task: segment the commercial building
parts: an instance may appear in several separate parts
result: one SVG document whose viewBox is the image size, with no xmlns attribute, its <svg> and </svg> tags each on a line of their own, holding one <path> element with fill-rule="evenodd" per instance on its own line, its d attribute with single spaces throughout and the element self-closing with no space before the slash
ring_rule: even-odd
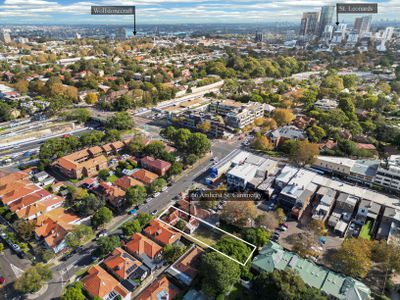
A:
<svg viewBox="0 0 400 300">
<path fill-rule="evenodd" d="M 0 42 L 5 43 L 3 44 L 8 44 L 12 42 L 11 35 L 10 37 L 10 32 L 8 30 L 4 30 L 4 29 L 0 31 Z"/>
<path fill-rule="evenodd" d="M 370 14 L 369 16 L 357 17 L 355 20 L 353 30 L 354 31 L 359 34 L 359 35 L 361 38 L 365 36 L 366 34 L 370 32 L 370 29 L 372 20 L 372 16 Z"/>
<path fill-rule="evenodd" d="M 393 190 L 400 191 L 400 155 L 391 155 L 387 160 L 383 162 L 378 166 L 376 174 L 373 181 L 374 183 Z"/>
<path fill-rule="evenodd" d="M 323 6 L 321 9 L 320 19 L 318 29 L 318 36 L 321 37 L 322 37 L 324 32 L 326 28 L 326 26 L 331 26 L 332 24 L 335 7 L 333 6 Z"/>
<path fill-rule="evenodd" d="M 318 33 L 317 28 L 318 30 L 319 18 L 320 16 L 319 12 L 304 12 L 301 21 L 299 34 L 302 36 L 306 36 L 311 37 L 317 34 Z"/>
<path fill-rule="evenodd" d="M 260 252 L 254 259 L 252 263 L 252 268 L 259 272 L 271 272 L 275 270 L 282 271 L 288 269 L 292 270 L 298 274 L 303 280 L 307 286 L 319 289 L 322 293 L 331 299 L 346 300 L 352 299 L 359 300 L 367 300 L 371 298 L 371 291 L 365 284 L 353 278 L 336 273 L 324 267 L 316 265 L 312 262 L 302 258 L 291 252 L 285 250 L 280 245 L 270 241 Z"/>
</svg>

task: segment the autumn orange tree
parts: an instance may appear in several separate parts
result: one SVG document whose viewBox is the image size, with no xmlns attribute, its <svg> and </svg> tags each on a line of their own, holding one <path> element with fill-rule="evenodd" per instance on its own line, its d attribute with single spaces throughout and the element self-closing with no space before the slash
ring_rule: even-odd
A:
<svg viewBox="0 0 400 300">
<path fill-rule="evenodd" d="M 306 140 L 301 141 L 289 140 L 284 143 L 282 147 L 282 151 L 286 153 L 292 162 L 300 166 L 302 166 L 313 163 L 320 152 L 319 145 L 310 142 Z"/>
<path fill-rule="evenodd" d="M 257 214 L 257 210 L 255 205 L 253 201 L 229 201 L 224 207 L 221 216 L 222 219 L 231 224 L 241 227 L 250 226 Z"/>
<path fill-rule="evenodd" d="M 259 133 L 257 133 L 252 143 L 252 147 L 257 150 L 264 151 L 268 151 L 273 149 L 273 145 L 268 138 L 263 135 Z"/>
<path fill-rule="evenodd" d="M 345 240 L 342 245 L 333 256 L 333 260 L 332 261 L 336 268 L 347 275 L 352 277 L 365 278 L 371 269 L 372 263 L 371 259 L 372 255 L 371 246 L 371 242 L 364 239 L 359 239 L 351 238 Z"/>
<path fill-rule="evenodd" d="M 277 109 L 275 109 L 273 113 L 273 118 L 277 123 L 280 126 L 286 125 L 290 123 L 295 117 L 291 109 L 279 108 Z"/>
</svg>

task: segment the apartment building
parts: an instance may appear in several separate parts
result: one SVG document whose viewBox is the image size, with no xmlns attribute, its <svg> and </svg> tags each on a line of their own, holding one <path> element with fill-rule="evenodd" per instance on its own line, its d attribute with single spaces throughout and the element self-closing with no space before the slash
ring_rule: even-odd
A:
<svg viewBox="0 0 400 300">
<path fill-rule="evenodd" d="M 314 104 L 314 107 L 322 110 L 327 111 L 335 109 L 338 107 L 338 103 L 336 100 L 328 99 L 324 98 L 324 99 L 317 100 Z"/>
<path fill-rule="evenodd" d="M 386 162 L 382 162 L 378 167 L 375 177 L 373 181 L 374 183 L 393 190 L 400 191 L 400 155 L 393 155 L 388 158 Z"/>
<path fill-rule="evenodd" d="M 264 116 L 264 105 L 260 103 L 255 102 L 241 103 L 236 101 L 230 100 L 223 100 L 221 101 L 215 101 L 210 104 L 209 109 L 210 112 L 224 117 L 225 121 L 225 125 L 234 129 L 243 129 L 244 127 L 253 123 L 255 119 L 259 118 Z"/>
</svg>

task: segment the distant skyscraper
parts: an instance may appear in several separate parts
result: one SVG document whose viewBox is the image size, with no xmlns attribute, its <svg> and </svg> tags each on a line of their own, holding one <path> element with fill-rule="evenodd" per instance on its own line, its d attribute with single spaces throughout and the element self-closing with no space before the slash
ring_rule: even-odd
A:
<svg viewBox="0 0 400 300">
<path fill-rule="evenodd" d="M 261 32 L 256 32 L 255 38 L 255 42 L 263 42 L 263 33 Z"/>
<path fill-rule="evenodd" d="M 366 16 L 362 17 L 359 17 L 355 19 L 355 21 L 353 31 L 359 34 L 361 37 L 368 32 L 370 32 L 370 29 L 372 20 L 372 16 Z"/>
<path fill-rule="evenodd" d="M 318 36 L 321 37 L 327 25 L 331 25 L 332 23 L 335 7 L 333 6 L 324 6 L 321 8 L 321 12 L 318 30 Z"/>
<path fill-rule="evenodd" d="M 12 41 L 12 39 L 11 39 L 9 31 L 3 30 L 1 31 L 0 32 L 0 41 L 6 44 L 11 43 Z"/>
<path fill-rule="evenodd" d="M 304 12 L 301 21 L 300 30 L 299 34 L 303 36 L 312 36 L 316 34 L 317 32 L 318 25 L 319 19 L 319 12 Z"/>
<path fill-rule="evenodd" d="M 320 37 L 325 41 L 328 41 L 332 39 L 334 30 L 334 26 L 332 25 L 326 25 L 323 32 Z"/>
</svg>

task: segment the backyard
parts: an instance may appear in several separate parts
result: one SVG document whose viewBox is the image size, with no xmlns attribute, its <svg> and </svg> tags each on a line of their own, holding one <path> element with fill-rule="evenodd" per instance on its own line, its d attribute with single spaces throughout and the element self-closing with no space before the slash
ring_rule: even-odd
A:
<svg viewBox="0 0 400 300">
<path fill-rule="evenodd" d="M 360 231 L 359 237 L 360 237 L 367 240 L 371 240 L 371 237 L 370 233 L 372 226 L 372 221 L 370 220 L 368 220 L 362 227 Z"/>
</svg>

